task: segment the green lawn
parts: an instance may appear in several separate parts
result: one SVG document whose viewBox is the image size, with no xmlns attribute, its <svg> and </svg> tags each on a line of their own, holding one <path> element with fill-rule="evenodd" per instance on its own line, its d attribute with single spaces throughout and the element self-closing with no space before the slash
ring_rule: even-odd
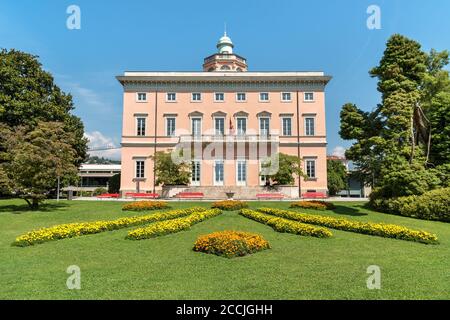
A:
<svg viewBox="0 0 450 320">
<path fill-rule="evenodd" d="M 427 245 L 333 230 L 333 238 L 324 239 L 277 233 L 268 227 L 240 216 L 235 212 L 229 212 L 194 226 L 188 231 L 143 241 L 124 240 L 128 229 L 56 241 L 24 248 L 10 246 L 15 237 L 33 229 L 62 223 L 115 218 L 137 214 L 121 211 L 121 202 L 50 202 L 38 212 L 28 212 L 22 200 L 0 200 L 0 298 L 27 299 L 403 299 L 450 299 L 450 223 L 424 221 L 378 213 L 365 208 L 363 203 L 336 203 L 337 209 L 332 212 L 301 211 L 357 220 L 392 223 L 436 233 L 440 241 L 440 245 Z M 272 249 L 241 258 L 229 259 L 191 251 L 193 244 L 199 235 L 227 229 L 257 232 L 270 242 Z M 68 290 L 66 286 L 66 268 L 72 264 L 81 267 L 81 290 Z M 368 290 L 366 286 L 368 265 L 381 266 L 381 290 Z M 288 202 L 253 202 L 250 207 L 266 206 L 288 208 Z M 210 206 L 210 203 L 174 202 L 171 207 Z"/>
</svg>

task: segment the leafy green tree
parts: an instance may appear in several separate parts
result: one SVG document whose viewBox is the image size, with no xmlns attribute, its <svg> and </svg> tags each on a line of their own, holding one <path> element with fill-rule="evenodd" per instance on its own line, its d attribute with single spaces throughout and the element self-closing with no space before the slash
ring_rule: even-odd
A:
<svg viewBox="0 0 450 320">
<path fill-rule="evenodd" d="M 429 55 L 422 51 L 419 43 L 400 35 L 393 35 L 389 40 L 379 65 L 370 71 L 370 76 L 378 78 L 378 89 L 382 95 L 382 102 L 371 112 L 364 112 L 352 104 L 344 105 L 341 112 L 341 127 L 340 134 L 343 139 L 355 141 L 346 153 L 346 157 L 354 162 L 365 182 L 377 188 L 374 194 L 386 197 L 422 193 L 425 189 L 440 186 L 434 170 L 429 170 L 427 163 L 434 160 L 436 165 L 447 162 L 450 156 L 449 147 L 449 136 L 450 130 L 449 113 L 450 99 L 447 94 L 449 86 L 448 73 L 443 68 L 448 62 L 448 53 L 432 51 Z M 427 147 L 431 140 L 431 148 Z M 418 178 L 422 181 L 413 181 Z"/>
<path fill-rule="evenodd" d="M 327 160 L 327 177 L 329 194 L 332 196 L 336 195 L 339 192 L 347 188 L 347 171 L 345 165 L 341 161 L 335 160 L 329 159 L 331 160 Z"/>
<path fill-rule="evenodd" d="M 3 161 L 0 165 L 0 170 L 3 174 L 4 183 L 8 189 L 12 194 L 25 200 L 32 209 L 37 209 L 41 201 L 45 199 L 51 189 L 55 189 L 58 176 L 63 184 L 77 181 L 77 176 L 78 168 L 75 164 L 80 160 L 77 157 L 77 152 L 73 147 L 75 138 L 72 133 L 66 132 L 64 124 L 56 122 L 38 122 L 31 131 L 27 126 L 19 126 L 12 130 L 3 124 L 1 130 L 3 137 L 2 141 L 3 157 Z"/>
<path fill-rule="evenodd" d="M 39 122 L 59 122 L 63 124 L 63 130 L 72 135 L 71 144 L 76 153 L 76 165 L 80 165 L 86 156 L 87 144 L 87 140 L 83 137 L 84 133 L 84 127 L 80 119 L 72 114 L 74 107 L 71 95 L 63 92 L 54 82 L 52 75 L 48 72 L 44 71 L 37 57 L 14 49 L 10 50 L 2 49 L 0 52 L 0 122 L 12 128 L 20 126 L 36 127 Z"/>
<path fill-rule="evenodd" d="M 156 185 L 162 185 L 166 186 L 171 185 L 185 185 L 189 184 L 191 176 L 191 165 L 185 162 L 178 164 L 173 162 L 171 156 L 171 152 L 164 152 L 160 151 L 155 154 L 152 158 L 155 164 L 156 181 Z"/>
<path fill-rule="evenodd" d="M 120 173 L 111 177 L 108 182 L 108 192 L 111 193 L 119 193 L 120 191 L 121 174 Z"/>
<path fill-rule="evenodd" d="M 277 172 L 269 172 L 269 174 L 265 174 L 265 171 L 271 171 L 270 168 L 276 168 L 277 166 L 272 163 L 273 160 L 264 162 L 262 165 L 262 170 L 260 174 L 266 177 L 266 181 L 272 182 L 272 184 L 281 185 L 293 185 L 295 181 L 295 177 L 306 177 L 302 171 L 299 158 L 296 156 L 279 153 L 278 156 L 278 170 L 273 170 Z"/>
<path fill-rule="evenodd" d="M 438 166 L 450 162 L 450 79 L 449 72 L 443 68 L 449 64 L 449 51 L 438 52 L 432 49 L 427 59 L 427 72 L 424 80 L 422 94 L 422 105 L 431 129 L 430 150 L 429 161 L 433 164 Z"/>
</svg>

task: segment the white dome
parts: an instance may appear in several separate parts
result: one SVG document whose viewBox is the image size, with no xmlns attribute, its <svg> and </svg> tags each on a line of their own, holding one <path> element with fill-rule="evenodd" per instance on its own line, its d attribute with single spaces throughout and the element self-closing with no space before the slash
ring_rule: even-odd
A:
<svg viewBox="0 0 450 320">
<path fill-rule="evenodd" d="M 232 54 L 233 52 L 233 48 L 234 46 L 231 40 L 227 35 L 225 31 L 224 35 L 219 39 L 217 46 L 218 50 L 219 48 L 219 53 L 225 53 Z"/>
</svg>

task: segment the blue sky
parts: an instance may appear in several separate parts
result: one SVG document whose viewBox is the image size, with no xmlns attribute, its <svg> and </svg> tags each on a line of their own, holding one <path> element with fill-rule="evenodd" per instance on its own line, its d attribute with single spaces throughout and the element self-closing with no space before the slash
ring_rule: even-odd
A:
<svg viewBox="0 0 450 320">
<path fill-rule="evenodd" d="M 74 96 L 76 114 L 82 118 L 86 131 L 95 146 L 107 143 L 120 144 L 122 107 L 122 89 L 114 77 L 126 70 L 201 71 L 202 59 L 215 52 L 215 44 L 223 32 L 223 26 L 226 21 L 228 33 L 235 44 L 235 52 L 247 58 L 250 71 L 296 71 L 321 70 L 334 77 L 327 88 L 327 110 L 328 152 L 339 151 L 351 144 L 339 138 L 339 113 L 342 105 L 347 102 L 355 103 L 365 110 L 372 110 L 381 99 L 376 89 L 376 80 L 368 77 L 368 70 L 377 65 L 383 52 L 386 40 L 394 33 L 400 33 L 419 41 L 425 51 L 450 49 L 450 0 L 345 0 L 292 1 L 282 0 L 175 1 L 171 0 L 159 1 L 55 0 L 3 0 L 0 4 L 0 47 L 18 49 L 38 55 L 45 68 L 54 74 L 58 85 Z M 366 26 L 368 5 L 377 4 L 381 9 L 381 30 L 369 30 Z M 73 4 L 81 8 L 81 30 L 66 29 L 67 7 Z M 117 151 L 108 151 L 105 156 L 118 157 Z"/>
</svg>

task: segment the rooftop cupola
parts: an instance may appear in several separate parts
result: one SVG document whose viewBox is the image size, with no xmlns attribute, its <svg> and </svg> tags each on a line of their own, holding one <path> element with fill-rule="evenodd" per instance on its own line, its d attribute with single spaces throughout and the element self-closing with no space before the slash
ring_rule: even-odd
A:
<svg viewBox="0 0 450 320">
<path fill-rule="evenodd" d="M 229 72 L 242 72 L 247 71 L 247 64 L 246 59 L 238 55 L 233 53 L 234 45 L 230 38 L 225 31 L 223 36 L 219 40 L 217 44 L 218 53 L 216 53 L 204 59 L 203 71 L 214 72 L 212 71 Z"/>
<path fill-rule="evenodd" d="M 225 31 L 223 36 L 220 39 L 217 45 L 217 47 L 219 51 L 220 54 L 232 54 L 234 46 L 231 40 L 227 35 L 226 31 Z"/>
</svg>

